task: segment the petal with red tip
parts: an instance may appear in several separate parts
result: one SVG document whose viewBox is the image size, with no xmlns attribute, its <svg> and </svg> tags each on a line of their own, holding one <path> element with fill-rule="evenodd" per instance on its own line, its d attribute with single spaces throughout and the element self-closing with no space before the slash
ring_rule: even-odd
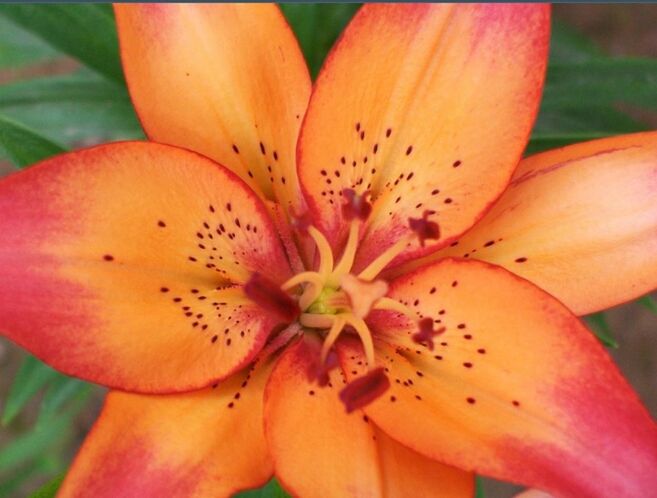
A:
<svg viewBox="0 0 657 498">
<path fill-rule="evenodd" d="M 359 250 L 356 265 L 359 269 L 409 231 L 408 218 L 421 218 L 425 211 L 436 211 L 430 220 L 440 226 L 440 239 L 428 242 L 423 249 L 418 240 L 397 261 L 437 249 L 470 227 L 505 188 L 523 152 L 539 103 L 547 55 L 549 28 L 549 9 L 548 5 L 448 4 L 367 4 L 357 13 L 323 66 L 315 86 L 299 142 L 299 178 L 316 224 L 337 248 L 345 235 L 346 225 L 342 210 L 344 188 L 372 192 L 373 210 L 369 220 L 369 232 Z"/>
<path fill-rule="evenodd" d="M 473 479 L 471 474 L 446 466 L 422 456 L 392 440 L 378 429 L 359 410 L 348 415 L 338 397 L 338 392 L 344 385 L 343 376 L 335 370 L 330 373 L 330 383 L 323 388 L 308 379 L 307 373 L 319 358 L 320 344 L 315 338 L 307 336 L 284 353 L 275 367 L 266 389 L 265 404 L 265 431 L 274 463 L 276 475 L 286 488 L 296 496 L 325 498 L 329 496 L 350 497 L 396 497 L 421 496 L 436 492 L 447 498 L 472 497 Z"/>
<path fill-rule="evenodd" d="M 575 145 L 533 156 L 522 161 L 509 188 L 490 212 L 452 248 L 436 256 L 453 255 L 472 257 L 498 264 L 531 281 L 561 300 L 577 314 L 587 314 L 625 302 L 657 288 L 657 159 L 657 133 L 641 133 L 609 138 Z"/>
<path fill-rule="evenodd" d="M 0 181 L 0 269 L 0 323 L 3 333 L 56 368 L 69 374 L 124 390 L 144 392 L 171 392 L 203 387 L 243 367 L 259 351 L 278 319 L 246 298 L 240 288 L 253 272 L 265 272 L 270 279 L 281 283 L 291 275 L 282 247 L 262 202 L 237 176 L 200 155 L 169 146 L 136 142 L 107 145 L 59 156 Z"/>
<path fill-rule="evenodd" d="M 416 326 L 390 312 L 376 311 L 367 320 L 377 338 L 379 366 L 387 367 L 392 386 L 387 394 L 364 408 L 369 417 L 393 438 L 427 456 L 467 470 L 547 490 L 563 497 L 635 497 L 657 487 L 657 427 L 596 339 L 562 304 L 530 283 L 501 268 L 474 261 L 445 260 L 392 282 L 390 296 L 408 303 L 421 314 L 432 317 L 446 327 L 433 352 L 411 340 Z M 359 375 L 363 359 L 357 342 L 355 346 L 338 350 L 347 376 Z"/>
<path fill-rule="evenodd" d="M 269 198 L 276 198 L 299 207 L 300 196 L 296 170 L 295 149 L 299 127 L 307 106 L 311 83 L 303 57 L 295 38 L 278 7 L 272 4 L 117 4 L 115 9 L 123 66 L 132 99 L 146 133 L 153 140 L 188 148 L 209 156 L 235 172 L 252 187 Z"/>
<path fill-rule="evenodd" d="M 84 497 L 105 498 L 132 496 L 143 498 L 160 498 L 166 496 L 201 498 L 212 496 L 227 496 L 241 490 L 260 486 L 270 478 L 273 471 L 263 431 L 263 390 L 272 365 L 264 364 L 236 375 L 215 388 L 175 395 L 140 395 L 112 391 L 108 396 L 101 414 L 78 454 L 58 494 L 62 498 Z"/>
</svg>

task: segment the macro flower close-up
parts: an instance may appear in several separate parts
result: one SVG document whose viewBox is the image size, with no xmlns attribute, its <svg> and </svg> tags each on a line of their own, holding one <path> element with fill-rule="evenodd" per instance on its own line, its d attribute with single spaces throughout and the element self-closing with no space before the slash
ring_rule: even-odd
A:
<svg viewBox="0 0 657 498">
<path fill-rule="evenodd" d="M 116 4 L 114 8 L 123 71 L 131 99 L 147 139 L 110 142 L 56 155 L 0 180 L 0 333 L 61 373 L 110 388 L 100 414 L 57 492 L 60 497 L 222 497 L 262 486 L 273 477 L 294 497 L 473 497 L 476 474 L 510 482 L 561 497 L 638 497 L 657 487 L 657 426 L 602 344 L 579 318 L 646 295 L 657 288 L 657 131 L 625 134 L 525 155 L 542 97 L 550 42 L 549 4 L 365 4 L 355 13 L 312 81 L 303 53 L 280 8 L 273 4 Z"/>
</svg>

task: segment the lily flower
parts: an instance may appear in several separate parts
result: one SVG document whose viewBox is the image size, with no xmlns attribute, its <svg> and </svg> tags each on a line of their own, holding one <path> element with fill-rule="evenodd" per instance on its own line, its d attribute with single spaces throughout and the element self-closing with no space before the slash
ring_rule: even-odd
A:
<svg viewBox="0 0 657 498">
<path fill-rule="evenodd" d="M 366 5 L 357 13 L 329 55 L 312 89 L 302 54 L 279 9 L 272 5 L 124 5 L 115 8 L 126 82 L 149 141 L 107 144 L 55 157 L 0 181 L 0 327 L 7 337 L 61 371 L 111 388 L 103 409 L 63 483 L 59 496 L 220 497 L 264 484 L 273 474 L 295 497 L 473 496 L 473 472 L 570 497 L 638 497 L 657 487 L 657 426 L 599 343 L 576 316 L 632 299 L 657 287 L 657 133 L 643 133 L 595 141 L 521 159 L 539 106 L 548 49 L 550 8 L 544 5 Z"/>
</svg>

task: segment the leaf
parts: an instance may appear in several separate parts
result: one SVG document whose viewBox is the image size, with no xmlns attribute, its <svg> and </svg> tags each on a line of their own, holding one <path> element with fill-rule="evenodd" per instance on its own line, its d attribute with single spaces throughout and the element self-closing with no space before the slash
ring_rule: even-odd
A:
<svg viewBox="0 0 657 498">
<path fill-rule="evenodd" d="M 636 301 L 641 304 L 649 310 L 654 314 L 657 315 L 657 300 L 653 297 L 649 295 L 647 295 L 640 298 Z"/>
<path fill-rule="evenodd" d="M 485 498 L 485 493 L 482 479 L 480 476 L 476 476 L 475 479 L 475 497 L 473 498 Z"/>
<path fill-rule="evenodd" d="M 27 356 L 23 361 L 9 391 L 5 404 L 4 410 L 1 421 L 3 425 L 9 424 L 20 412 L 27 402 L 49 382 L 56 378 L 59 374 L 39 360 L 31 356 Z"/>
<path fill-rule="evenodd" d="M 254 490 L 246 491 L 235 495 L 235 498 L 291 498 L 281 487 L 276 480 L 277 479 L 272 479 L 268 484 L 261 488 Z"/>
<path fill-rule="evenodd" d="M 0 113 L 35 130 L 52 141 L 63 144 L 70 148 L 107 141 L 143 138 L 143 134 L 125 87 L 100 77 L 89 71 L 82 71 L 72 75 L 50 77 L 33 80 L 15 82 L 2 87 L 3 98 L 0 102 Z"/>
<path fill-rule="evenodd" d="M 603 56 L 603 52 L 589 39 L 571 27 L 554 18 L 551 28 L 550 55 L 552 61 L 567 62 L 580 62 L 588 60 L 595 57 Z"/>
<path fill-rule="evenodd" d="M 58 52 L 44 42 L 5 18 L 0 17 L 0 69 L 7 69 L 21 67 L 27 65 L 41 62 L 52 59 L 58 56 Z"/>
<path fill-rule="evenodd" d="M 19 167 L 24 167 L 33 163 L 64 151 L 62 147 L 39 135 L 35 132 L 23 126 L 0 114 L 0 160 L 3 156 Z"/>
<path fill-rule="evenodd" d="M 31 494 L 29 498 L 55 498 L 56 494 L 62 483 L 65 477 L 65 474 L 58 476 L 53 479 L 40 488 L 35 492 Z"/>
<path fill-rule="evenodd" d="M 298 39 L 314 80 L 329 50 L 341 32 L 361 4 L 316 4 L 292 3 L 290 4 L 281 4 L 282 9 L 293 29 Z"/>
<path fill-rule="evenodd" d="M 585 319 L 591 329 L 596 336 L 605 346 L 616 349 L 619 347 L 618 343 L 615 339 L 612 334 L 611 328 L 608 323 L 603 312 L 588 315 Z"/>
<path fill-rule="evenodd" d="M 123 77 L 119 58 L 118 43 L 113 15 L 108 5 L 90 4 L 41 4 L 15 3 L 0 5 L 0 14 L 48 43 L 62 52 L 75 58 L 92 69 L 112 80 L 122 83 Z"/>
<path fill-rule="evenodd" d="M 56 416 L 61 409 L 74 399 L 86 396 L 91 390 L 92 386 L 89 384 L 80 380 L 62 375 L 60 375 L 50 382 L 39 408 L 39 413 L 35 427 L 39 428 L 46 424 L 50 423 L 51 419 Z"/>
</svg>

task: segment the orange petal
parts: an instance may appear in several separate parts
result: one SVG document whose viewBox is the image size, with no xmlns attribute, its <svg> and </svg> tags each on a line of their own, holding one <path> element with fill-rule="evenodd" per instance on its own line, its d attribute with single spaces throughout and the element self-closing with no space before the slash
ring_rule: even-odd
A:
<svg viewBox="0 0 657 498">
<path fill-rule="evenodd" d="M 276 198 L 299 207 L 300 195 L 296 172 L 295 149 L 299 127 L 307 106 L 311 83 L 303 57 L 295 38 L 278 7 L 270 4 L 182 4 L 120 4 L 115 7 L 123 65 L 131 96 L 145 131 L 152 140 L 188 148 L 207 155 L 235 172 L 256 190 L 269 198 Z"/>
<path fill-rule="evenodd" d="M 402 443 L 427 456 L 464 469 L 571 497 L 640 496 L 657 486 L 657 427 L 598 342 L 563 305 L 536 287 L 501 268 L 474 261 L 444 260 L 391 283 L 390 296 L 404 301 L 420 313 L 438 320 L 446 329 L 433 351 L 410 340 L 415 328 L 391 312 L 374 311 L 368 320 L 376 335 L 379 366 L 387 367 L 392 389 L 363 410 L 383 430 Z M 360 347 L 340 352 L 347 376 L 360 375 Z"/>
<path fill-rule="evenodd" d="M 530 157 L 522 162 L 510 187 L 490 212 L 453 247 L 431 258 L 449 255 L 466 256 L 495 263 L 533 282 L 564 302 L 571 310 L 581 315 L 607 308 L 635 298 L 657 288 L 657 140 L 657 133 L 641 133 L 610 138 L 571 146 Z"/>
<path fill-rule="evenodd" d="M 120 496 L 146 498 L 173 496 L 195 497 L 228 496 L 235 492 L 264 484 L 272 474 L 272 466 L 263 432 L 263 389 L 272 366 L 265 364 L 236 375 L 216 388 L 176 395 L 138 395 L 114 391 L 109 394 L 101 415 L 83 445 L 58 494 L 59 498 L 80 497 L 110 498 Z"/>
<path fill-rule="evenodd" d="M 344 384 L 342 375 L 333 370 L 330 384 L 323 388 L 309 381 L 308 372 L 319 357 L 320 347 L 316 339 L 307 336 L 284 353 L 276 366 L 267 386 L 265 408 L 266 433 L 277 476 L 288 490 L 296 496 L 311 497 L 406 497 L 414 495 L 422 496 L 440 490 L 440 497 L 472 497 L 473 483 L 472 475 L 428 459 L 395 442 L 378 429 L 359 411 L 348 414 L 338 398 L 338 392 Z"/>
<path fill-rule="evenodd" d="M 0 265 L 3 277 L 0 281 L 0 325 L 7 336 L 63 372 L 124 390 L 144 392 L 170 392 L 203 387 L 245 366 L 259 350 L 277 320 L 246 299 L 240 289 L 252 271 L 260 271 L 279 283 L 291 275 L 280 241 L 261 201 L 234 174 L 197 154 L 164 145 L 136 142 L 107 145 L 60 156 L 0 181 Z"/>
<path fill-rule="evenodd" d="M 442 234 L 439 241 L 429 241 L 423 250 L 417 242 L 406 253 L 406 257 L 437 249 L 470 227 L 505 188 L 523 152 L 538 107 L 546 63 L 549 29 L 549 7 L 545 5 L 494 5 L 368 4 L 359 11 L 326 61 L 314 88 L 299 142 L 299 176 L 316 223 L 335 247 L 340 244 L 346 225 L 341 209 L 343 188 L 353 188 L 359 193 L 371 189 L 374 204 L 367 235 L 358 255 L 356 266 L 361 267 L 409 231 L 408 218 L 421 218 L 424 210 L 433 210 Z"/>
</svg>

